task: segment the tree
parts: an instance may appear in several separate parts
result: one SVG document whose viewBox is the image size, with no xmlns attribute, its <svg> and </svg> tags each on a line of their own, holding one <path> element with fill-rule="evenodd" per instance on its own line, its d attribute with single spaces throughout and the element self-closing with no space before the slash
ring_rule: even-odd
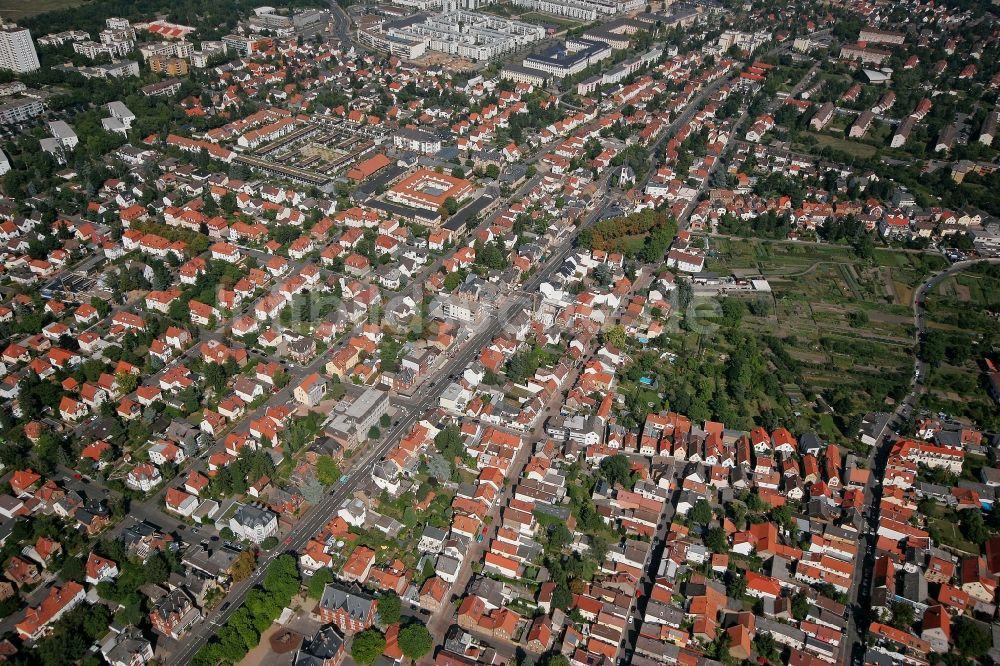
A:
<svg viewBox="0 0 1000 666">
<path fill-rule="evenodd" d="M 135 390 L 138 384 L 138 377 L 131 372 L 123 371 L 115 374 L 115 384 L 116 388 L 120 394 L 128 394 Z"/>
<path fill-rule="evenodd" d="M 558 653 L 551 654 L 543 661 L 543 666 L 570 666 L 570 663 L 567 657 Z"/>
<path fill-rule="evenodd" d="M 228 214 L 234 213 L 237 209 L 237 200 L 235 194 L 228 190 L 227 193 L 221 197 L 219 204 L 222 209 Z"/>
<path fill-rule="evenodd" d="M 564 610 L 568 609 L 572 601 L 572 595 L 569 589 L 564 585 L 561 584 L 556 586 L 553 592 L 552 603 L 552 608 L 558 608 Z"/>
<path fill-rule="evenodd" d="M 499 270 L 507 267 L 508 264 L 503 246 L 498 242 L 483 244 L 476 240 L 474 247 L 476 254 L 475 262 L 480 265 L 490 269 Z"/>
<path fill-rule="evenodd" d="M 608 265 L 602 263 L 595 268 L 593 272 L 593 279 L 598 285 L 606 287 L 611 284 L 611 281 L 613 277 L 613 273 Z"/>
<path fill-rule="evenodd" d="M 792 614 L 795 619 L 800 621 L 805 619 L 809 612 L 810 608 L 810 603 L 808 598 L 805 593 L 800 591 L 793 596 L 792 601 Z"/>
<path fill-rule="evenodd" d="M 351 649 L 351 655 L 354 661 L 361 666 L 368 666 L 374 662 L 384 652 L 386 645 L 385 637 L 379 632 L 373 629 L 369 629 L 356 634 L 352 642 Z"/>
<path fill-rule="evenodd" d="M 429 653 L 433 646 L 433 640 L 431 634 L 423 624 L 415 623 L 407 626 L 399 632 L 398 641 L 399 647 L 403 654 L 413 660 L 416 660 Z"/>
<path fill-rule="evenodd" d="M 299 588 L 299 577 L 296 558 L 288 554 L 281 554 L 268 567 L 263 583 L 263 588 L 286 603 L 295 595 Z"/>
<path fill-rule="evenodd" d="M 600 471 L 607 482 L 613 486 L 619 484 L 629 489 L 634 485 L 634 480 L 632 475 L 631 466 L 627 457 L 623 455 L 619 454 L 602 459 L 599 465 Z"/>
<path fill-rule="evenodd" d="M 714 553 L 724 553 L 728 551 L 728 540 L 725 531 L 719 527 L 713 527 L 708 532 L 705 539 L 705 543 Z"/>
<path fill-rule="evenodd" d="M 986 654 L 992 646 L 992 640 L 990 634 L 973 621 L 967 618 L 961 618 L 953 630 L 955 645 L 963 656 L 970 658 L 979 658 Z"/>
<path fill-rule="evenodd" d="M 316 462 L 316 475 L 319 482 L 325 486 L 329 486 L 339 481 L 342 472 L 332 457 L 323 456 Z"/>
<path fill-rule="evenodd" d="M 427 458 L 428 475 L 437 480 L 446 480 L 450 478 L 452 472 L 451 465 L 441 454 L 433 454 Z M 418 500 L 422 500 L 418 495 Z"/>
<path fill-rule="evenodd" d="M 869 321 L 868 313 L 863 310 L 855 310 L 848 315 L 850 327 L 859 328 L 864 327 Z"/>
<path fill-rule="evenodd" d="M 624 348 L 626 340 L 626 334 L 624 329 L 620 324 L 608 329 L 604 336 L 606 341 L 613 346 L 620 350 Z"/>
<path fill-rule="evenodd" d="M 445 290 L 451 292 L 461 284 L 463 279 L 459 272 L 452 272 L 447 274 L 444 280 L 444 286 Z"/>
<path fill-rule="evenodd" d="M 946 340 L 945 333 L 937 330 L 930 330 L 925 333 L 922 340 L 919 351 L 922 360 L 934 366 L 938 366 L 945 360 L 946 352 Z"/>
<path fill-rule="evenodd" d="M 465 452 L 464 442 L 461 435 L 461 431 L 455 426 L 447 426 L 439 432 L 434 439 L 435 446 L 440 454 L 444 457 L 446 461 L 451 461 L 458 457 L 461 457 Z"/>
<path fill-rule="evenodd" d="M 742 320 L 746 312 L 746 306 L 742 301 L 736 298 L 730 297 L 723 300 L 721 304 L 724 325 L 731 327 L 738 327 Z"/>
<path fill-rule="evenodd" d="M 914 611 L 913 606 L 908 603 L 898 602 L 894 602 L 891 607 L 892 617 L 890 625 L 898 629 L 905 630 L 909 630 L 914 622 Z"/>
<path fill-rule="evenodd" d="M 726 581 L 726 587 L 727 595 L 734 599 L 743 599 L 746 595 L 746 577 L 740 574 L 736 574 L 734 571 L 730 571 Z"/>
<path fill-rule="evenodd" d="M 333 575 L 330 569 L 324 567 L 314 572 L 309 581 L 307 591 L 309 598 L 317 600 L 321 598 L 327 584 L 332 583 L 334 579 Z M 378 609 L 381 613 L 381 602 Z"/>
<path fill-rule="evenodd" d="M 703 525 L 707 524 L 712 518 L 712 511 L 711 506 L 705 499 L 699 499 L 695 504 L 690 511 L 689 516 L 692 522 Z"/>
<path fill-rule="evenodd" d="M 685 279 L 677 280 L 677 289 L 678 303 L 681 310 L 686 310 L 693 298 L 693 288 L 689 281 Z"/>
<path fill-rule="evenodd" d="M 275 373 L 274 378 L 275 386 L 279 389 L 284 388 L 288 384 L 290 380 L 290 376 L 288 372 L 284 370 L 280 370 Z"/>
<path fill-rule="evenodd" d="M 552 552 L 560 552 L 563 547 L 571 543 L 573 539 L 573 535 L 564 524 L 558 522 L 552 529 L 549 534 L 549 538 L 548 545 Z"/>
<path fill-rule="evenodd" d="M 960 529 L 963 535 L 970 541 L 978 545 L 984 543 L 989 535 L 980 509 L 966 509 L 959 512 L 960 522 Z"/>
<path fill-rule="evenodd" d="M 399 597 L 394 592 L 378 598 L 378 613 L 382 626 L 389 626 L 399 622 L 401 615 L 401 602 Z"/>
<path fill-rule="evenodd" d="M 234 582 L 238 582 L 250 577 L 256 567 L 256 559 L 251 551 L 243 551 L 235 560 L 230 568 L 230 574 Z"/>
<path fill-rule="evenodd" d="M 71 556 L 66 558 L 60 571 L 60 577 L 64 580 L 70 580 L 82 583 L 85 577 L 85 572 L 82 560 L 78 557 Z"/>
</svg>

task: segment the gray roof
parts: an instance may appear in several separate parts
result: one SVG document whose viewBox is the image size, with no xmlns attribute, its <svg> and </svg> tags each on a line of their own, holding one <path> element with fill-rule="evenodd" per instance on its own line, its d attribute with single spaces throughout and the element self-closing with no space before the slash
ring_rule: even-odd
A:
<svg viewBox="0 0 1000 666">
<path fill-rule="evenodd" d="M 447 535 L 447 531 L 428 525 L 427 525 L 420 536 L 443 542 Z"/>
<path fill-rule="evenodd" d="M 439 555 L 436 561 L 435 570 L 440 572 L 442 571 L 446 573 L 456 574 L 462 563 L 453 558 L 443 555 Z"/>
<path fill-rule="evenodd" d="M 236 523 L 245 527 L 264 527 L 271 523 L 275 518 L 275 514 L 267 510 L 256 507 L 252 505 L 244 504 L 238 509 L 233 518 Z"/>
<path fill-rule="evenodd" d="M 960 431 L 951 430 L 942 430 L 937 432 L 935 438 L 937 443 L 942 446 L 960 449 L 963 448 Z"/>
<path fill-rule="evenodd" d="M 363 620 L 367 618 L 371 609 L 374 599 L 356 590 L 347 589 L 334 584 L 327 584 L 319 603 L 319 607 L 333 611 L 341 609 L 354 619 Z"/>
<path fill-rule="evenodd" d="M 437 135 L 431 132 L 416 128 L 402 127 L 397 133 L 398 136 L 411 140 L 424 141 L 439 141 L 440 139 Z"/>
<path fill-rule="evenodd" d="M 300 650 L 295 662 L 298 666 L 303 655 L 319 660 L 320 664 L 325 664 L 325 660 L 333 658 L 344 647 L 344 639 L 333 625 L 327 625 L 317 631 L 315 635 Z"/>
</svg>

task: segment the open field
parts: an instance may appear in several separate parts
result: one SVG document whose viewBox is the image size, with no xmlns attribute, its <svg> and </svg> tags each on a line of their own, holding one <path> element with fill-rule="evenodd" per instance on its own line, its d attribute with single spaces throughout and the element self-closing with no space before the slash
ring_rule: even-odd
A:
<svg viewBox="0 0 1000 666">
<path fill-rule="evenodd" d="M 993 308 L 1000 308 L 1000 293 L 997 289 L 999 285 L 995 278 L 975 273 L 963 273 L 943 281 L 935 291 L 938 296 L 975 306 Z"/>
<path fill-rule="evenodd" d="M 477 64 L 470 60 L 447 54 L 429 51 L 425 55 L 421 56 L 417 61 L 420 65 L 429 67 L 434 66 L 440 66 L 450 71 L 457 72 L 463 72 L 475 70 L 484 66 L 482 63 Z"/>
<path fill-rule="evenodd" d="M 979 547 L 965 538 L 962 534 L 959 527 L 960 520 L 955 511 L 940 504 L 934 504 L 927 515 L 927 526 L 929 531 L 945 546 L 962 552 L 975 554 L 979 552 Z"/>
<path fill-rule="evenodd" d="M 582 22 L 546 14 L 539 12 L 527 12 L 519 16 L 519 20 L 532 23 L 544 25 L 548 25 L 565 28 L 573 28 L 583 24 Z"/>
<path fill-rule="evenodd" d="M 23 0 L 0 0 L 0 17 L 16 21 L 50 11 L 71 7 L 83 4 L 83 0 L 34 0 L 30 2 Z"/>
<path fill-rule="evenodd" d="M 870 158 L 876 153 L 876 147 L 855 141 L 819 133 L 811 132 L 804 133 L 816 139 L 817 143 L 820 148 L 829 146 L 834 149 L 862 158 Z M 844 126 L 848 127 L 854 122 L 852 120 Z"/>
</svg>

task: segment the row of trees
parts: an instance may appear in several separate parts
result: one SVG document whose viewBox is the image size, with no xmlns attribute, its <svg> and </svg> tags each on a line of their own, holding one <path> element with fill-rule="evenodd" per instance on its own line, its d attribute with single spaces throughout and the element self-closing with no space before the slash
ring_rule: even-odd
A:
<svg viewBox="0 0 1000 666">
<path fill-rule="evenodd" d="M 217 666 L 220 662 L 237 663 L 259 643 L 261 633 L 273 623 L 299 590 L 300 582 L 296 559 L 290 554 L 281 554 L 269 565 L 262 584 L 246 593 L 244 604 L 232 614 L 226 624 L 219 628 L 212 640 L 197 652 L 191 662 L 196 666 Z"/>
</svg>

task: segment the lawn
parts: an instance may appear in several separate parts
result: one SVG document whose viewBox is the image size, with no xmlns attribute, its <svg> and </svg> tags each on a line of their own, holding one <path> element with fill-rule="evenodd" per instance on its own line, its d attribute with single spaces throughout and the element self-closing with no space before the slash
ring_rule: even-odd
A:
<svg viewBox="0 0 1000 666">
<path fill-rule="evenodd" d="M 83 0 L 35 0 L 31 3 L 24 0 L 0 0 L 0 17 L 7 18 L 16 21 L 50 11 L 72 7 L 83 4 Z"/>
<path fill-rule="evenodd" d="M 581 22 L 537 12 L 528 12 L 519 16 L 519 20 L 544 25 L 550 25 L 565 28 L 573 28 L 582 24 Z"/>
<path fill-rule="evenodd" d="M 984 456 L 973 454 L 967 454 L 963 460 L 962 478 L 970 481 L 981 482 L 980 470 L 989 463 L 988 459 Z"/>
<path fill-rule="evenodd" d="M 939 538 L 941 543 L 954 549 L 971 554 L 978 554 L 979 548 L 973 543 L 964 538 L 961 533 L 958 526 L 958 521 L 952 516 L 928 518 L 928 527 L 934 531 Z"/>
<path fill-rule="evenodd" d="M 867 159 L 873 157 L 876 152 L 876 148 L 871 145 L 829 135 L 810 132 L 803 133 L 814 138 L 815 138 L 819 149 L 827 146 L 851 155 Z M 807 151 L 809 147 L 804 147 Z"/>
</svg>

